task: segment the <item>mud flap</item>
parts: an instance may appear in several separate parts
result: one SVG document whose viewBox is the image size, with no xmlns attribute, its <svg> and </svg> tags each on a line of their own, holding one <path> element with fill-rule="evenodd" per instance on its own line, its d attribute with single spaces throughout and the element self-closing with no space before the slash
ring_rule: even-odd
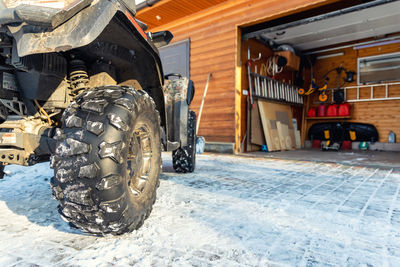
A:
<svg viewBox="0 0 400 267">
<path fill-rule="evenodd" d="M 173 142 L 179 142 L 182 147 L 187 146 L 188 142 L 187 134 L 189 105 L 191 101 L 188 101 L 188 90 L 192 90 L 190 88 L 191 83 L 188 78 L 179 76 L 179 78 L 174 80 L 166 80 L 163 88 L 166 106 L 167 117 L 168 123 L 168 132 L 169 134 L 168 139 Z M 192 98 L 192 92 L 189 93 L 190 98 Z"/>
</svg>

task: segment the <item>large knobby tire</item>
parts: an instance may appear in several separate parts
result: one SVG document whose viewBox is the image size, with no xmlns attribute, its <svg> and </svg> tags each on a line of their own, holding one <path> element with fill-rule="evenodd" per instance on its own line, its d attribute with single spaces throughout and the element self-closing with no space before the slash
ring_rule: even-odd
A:
<svg viewBox="0 0 400 267">
<path fill-rule="evenodd" d="M 189 110 L 188 117 L 188 133 L 187 137 L 188 141 L 188 145 L 183 147 L 179 148 L 172 153 L 173 159 L 173 167 L 176 172 L 181 173 L 193 172 L 195 168 L 196 154 L 196 115 L 194 111 Z"/>
<path fill-rule="evenodd" d="M 53 194 L 59 202 L 59 211 L 64 218 L 75 226 L 86 232 L 97 234 L 121 234 L 139 228 L 150 213 L 156 198 L 156 190 L 159 184 L 159 175 L 162 167 L 161 156 L 160 118 L 153 101 L 146 92 L 127 87 L 105 86 L 92 89 L 81 94 L 76 99 L 65 111 L 62 118 L 63 128 L 55 135 L 58 140 L 55 154 L 52 159 L 55 175 L 51 182 Z"/>
</svg>

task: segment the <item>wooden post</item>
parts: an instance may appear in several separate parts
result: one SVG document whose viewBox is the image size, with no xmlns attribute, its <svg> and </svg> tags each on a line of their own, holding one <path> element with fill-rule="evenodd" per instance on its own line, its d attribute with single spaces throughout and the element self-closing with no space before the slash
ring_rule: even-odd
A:
<svg viewBox="0 0 400 267">
<path fill-rule="evenodd" d="M 242 77 L 241 79 L 242 74 L 241 51 L 241 29 L 238 27 L 236 27 L 236 34 L 235 43 L 236 49 L 235 60 L 236 64 L 235 71 L 235 146 L 234 151 L 236 154 L 244 152 L 243 142 L 242 137 L 241 131 L 242 133 L 242 122 L 241 122 L 243 114 L 241 113 L 242 87 Z M 249 139 L 249 136 L 245 137 Z"/>
</svg>

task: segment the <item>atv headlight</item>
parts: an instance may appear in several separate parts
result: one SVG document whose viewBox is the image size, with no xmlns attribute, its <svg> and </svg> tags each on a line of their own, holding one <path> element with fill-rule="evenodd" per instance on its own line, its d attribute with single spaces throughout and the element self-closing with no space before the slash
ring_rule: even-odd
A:
<svg viewBox="0 0 400 267">
<path fill-rule="evenodd" d="M 65 1 L 59 0 L 3 0 L 4 3 L 7 8 L 12 8 L 16 7 L 20 5 L 29 5 L 40 6 L 49 7 L 53 8 L 64 9 L 81 1 L 82 0 L 63 0 Z"/>
</svg>

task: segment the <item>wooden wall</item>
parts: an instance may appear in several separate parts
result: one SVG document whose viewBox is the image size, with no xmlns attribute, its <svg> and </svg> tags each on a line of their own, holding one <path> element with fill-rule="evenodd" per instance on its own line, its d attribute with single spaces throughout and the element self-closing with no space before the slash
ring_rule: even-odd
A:
<svg viewBox="0 0 400 267">
<path fill-rule="evenodd" d="M 237 149 L 242 138 L 241 122 L 243 118 L 241 102 L 243 98 L 241 90 L 241 70 L 242 66 L 240 58 L 240 26 L 250 25 L 332 3 L 338 0 L 288 0 L 284 1 L 278 0 L 229 0 L 215 6 L 176 20 L 162 26 L 150 28 L 151 31 L 169 30 L 174 34 L 174 43 L 189 38 L 191 42 L 190 57 L 190 67 L 191 79 L 195 82 L 196 94 L 192 107 L 197 113 L 199 108 L 208 73 L 212 73 L 211 79 L 201 121 L 199 134 L 205 137 L 207 141 L 236 142 Z M 137 16 L 139 20 L 147 21 L 140 15 L 158 6 L 154 6 L 140 11 Z"/>
<path fill-rule="evenodd" d="M 388 134 L 390 130 L 394 131 L 400 137 L 400 100 L 390 100 L 388 101 L 360 102 L 352 103 L 352 119 L 347 121 L 373 124 L 377 127 L 379 134 L 379 142 L 388 142 Z M 350 48 L 324 53 L 329 54 L 344 52 L 343 56 L 334 57 L 325 59 L 317 60 L 314 66 L 314 72 L 318 85 L 321 86 L 323 82 L 323 77 L 326 72 L 341 65 L 348 70 L 357 71 L 357 58 L 377 55 L 398 52 L 400 52 L 400 44 L 390 44 L 387 45 L 357 50 Z M 330 80 L 328 87 L 332 88 L 336 88 L 336 73 L 332 72 L 329 76 Z M 368 88 L 360 91 L 360 98 L 368 98 L 370 95 L 370 89 Z M 390 95 L 400 97 L 400 88 L 395 88 L 390 91 Z M 381 88 L 375 92 L 375 97 L 384 97 L 384 88 Z M 354 99 L 356 92 L 355 90 L 349 93 L 349 98 Z M 318 94 L 316 92 L 311 99 L 311 104 L 315 101 Z M 321 121 L 309 121 L 307 129 L 313 124 Z M 354 83 L 346 84 L 346 86 L 357 85 L 356 80 Z M 342 78 L 345 77 L 343 73 Z"/>
<path fill-rule="evenodd" d="M 247 65 L 248 57 L 248 48 L 250 48 L 250 57 L 253 59 L 258 58 L 260 53 L 262 58 L 252 63 L 251 69 L 254 73 L 257 66 L 257 73 L 264 75 L 267 75 L 259 72 L 262 68 L 262 64 L 266 65 L 268 58 L 273 55 L 273 51 L 268 47 L 264 44 L 254 39 L 250 39 L 246 41 L 242 40 L 241 43 L 241 82 L 241 90 L 249 90 L 248 75 Z M 241 98 L 241 114 L 244 114 L 241 118 L 241 136 L 245 136 L 247 126 L 246 123 L 248 116 L 246 116 L 248 107 L 247 102 L 247 97 L 243 96 Z M 275 75 L 275 79 L 285 82 L 289 84 L 293 84 L 294 76 L 294 71 L 291 71 L 284 68 L 282 72 Z M 299 129 L 301 129 L 302 123 L 302 106 L 295 106 L 291 105 L 292 113 L 293 118 L 297 118 Z M 243 147 L 243 151 L 249 151 L 260 150 L 260 147 Z M 262 129 L 262 124 L 258 126 Z"/>
<path fill-rule="evenodd" d="M 273 54 L 272 50 L 267 47 L 263 44 L 255 40 L 251 39 L 247 41 L 241 41 L 241 70 L 242 68 L 241 75 L 241 91 L 249 89 L 248 76 L 247 68 L 248 52 L 249 47 L 251 52 L 250 57 L 253 58 L 257 58 L 261 52 L 262 58 L 258 61 L 254 63 L 252 69 L 254 71 L 256 65 L 258 70 L 260 70 L 262 62 L 266 62 L 269 56 Z M 241 136 L 245 136 L 247 126 L 246 123 L 248 119 L 247 112 L 248 107 L 247 102 L 247 97 L 242 96 L 240 106 L 241 104 L 241 114 L 244 114 L 241 117 L 241 125 L 244 126 L 240 128 Z M 252 149 L 249 147 L 242 147 L 242 151 L 248 151 Z"/>
</svg>

